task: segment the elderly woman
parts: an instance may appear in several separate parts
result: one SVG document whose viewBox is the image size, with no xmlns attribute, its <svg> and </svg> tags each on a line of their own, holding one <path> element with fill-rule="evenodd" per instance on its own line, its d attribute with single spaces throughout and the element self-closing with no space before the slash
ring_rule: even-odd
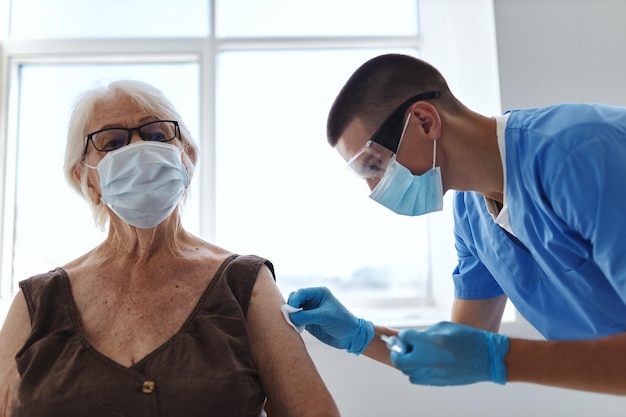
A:
<svg viewBox="0 0 626 417">
<path fill-rule="evenodd" d="M 266 399 L 276 416 L 338 416 L 337 408 L 308 355 L 300 336 L 287 324 L 280 310 L 284 300 L 275 284 L 271 262 L 256 256 L 238 256 L 188 233 L 181 224 L 179 207 L 193 174 L 198 150 L 172 104 L 156 89 L 140 82 L 120 81 L 84 94 L 77 102 L 70 121 L 65 166 L 66 178 L 91 206 L 97 223 L 103 227 L 108 220 L 108 236 L 99 246 L 63 266 L 23 281 L 0 334 L 0 416 L 136 416 L 265 416 Z"/>
</svg>

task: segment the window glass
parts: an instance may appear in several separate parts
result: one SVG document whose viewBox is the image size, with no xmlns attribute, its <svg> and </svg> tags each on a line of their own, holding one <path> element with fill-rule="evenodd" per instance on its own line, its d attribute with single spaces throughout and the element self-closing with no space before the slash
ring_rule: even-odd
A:
<svg viewBox="0 0 626 417">
<path fill-rule="evenodd" d="M 104 2 L 100 0 L 11 0 L 11 37 L 17 39 L 105 38 L 164 37 L 183 37 L 206 36 L 208 32 L 209 13 L 207 0 L 187 0 L 176 2 L 161 0 L 108 0 Z"/>
<path fill-rule="evenodd" d="M 325 132 L 327 113 L 336 95 L 355 68 L 371 57 L 384 52 L 401 52 L 416 55 L 416 50 L 336 50 L 332 51 L 234 52 L 220 54 L 218 59 L 216 168 L 217 174 L 217 244 L 240 253 L 254 253 L 268 258 L 275 263 L 278 284 L 285 295 L 302 286 L 328 285 L 345 302 L 388 299 L 417 301 L 429 297 L 428 230 L 426 217 L 400 217 L 368 198 L 369 190 L 365 182 L 349 172 L 342 157 L 327 144 Z"/>
<path fill-rule="evenodd" d="M 418 35 L 418 21 L 417 2 L 413 0 L 391 0 L 387 1 L 373 0 L 273 0 L 216 0 L 216 14 L 219 18 L 216 27 L 218 37 L 291 36 L 369 36 Z"/>
<path fill-rule="evenodd" d="M 15 182 L 15 224 L 11 227 L 14 231 L 13 274 L 17 281 L 62 265 L 89 250 L 103 240 L 105 235 L 96 228 L 89 206 L 65 181 L 63 166 L 67 126 L 73 102 L 78 94 L 101 83 L 122 78 L 137 79 L 150 83 L 163 91 L 176 107 L 195 138 L 197 138 L 199 109 L 198 94 L 199 86 L 198 65 L 194 63 L 180 64 L 115 65 L 23 65 L 20 70 L 19 79 L 20 96 L 19 105 L 17 163 Z M 183 223 L 191 233 L 198 233 L 198 199 L 194 198 L 196 183 L 192 182 L 192 194 L 183 212 Z"/>
</svg>

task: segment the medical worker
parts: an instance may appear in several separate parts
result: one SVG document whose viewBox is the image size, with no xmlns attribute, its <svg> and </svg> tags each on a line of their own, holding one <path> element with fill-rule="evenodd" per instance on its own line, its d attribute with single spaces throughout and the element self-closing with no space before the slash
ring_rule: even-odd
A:
<svg viewBox="0 0 626 417">
<path fill-rule="evenodd" d="M 365 180 L 371 190 L 370 198 L 401 215 L 415 216 L 441 210 L 443 194 L 456 189 L 453 205 L 458 265 L 452 274 L 456 294 L 450 322 L 442 322 L 424 330 L 393 330 L 354 316 L 325 288 L 304 288 L 289 295 L 288 304 L 305 309 L 291 314 L 290 319 L 329 345 L 392 365 L 407 375 L 412 383 L 427 385 L 458 385 L 486 381 L 502 384 L 515 381 L 626 395 L 626 154 L 626 108 L 597 104 L 562 104 L 542 108 L 508 111 L 503 116 L 487 117 L 470 110 L 455 98 L 442 75 L 431 65 L 413 57 L 393 54 L 376 57 L 362 65 L 343 86 L 330 111 L 327 128 L 328 140 L 346 161 L 350 170 Z M 497 333 L 507 298 L 547 340 L 517 340 Z M 397 336 L 398 351 L 389 351 L 380 335 Z"/>
</svg>

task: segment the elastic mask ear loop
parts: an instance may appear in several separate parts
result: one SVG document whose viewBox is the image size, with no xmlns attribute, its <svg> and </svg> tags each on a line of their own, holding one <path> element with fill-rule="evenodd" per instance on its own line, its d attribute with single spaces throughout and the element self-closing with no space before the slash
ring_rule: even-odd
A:
<svg viewBox="0 0 626 417">
<path fill-rule="evenodd" d="M 436 144 L 437 140 L 434 140 L 433 157 L 433 164 L 432 169 L 436 168 L 435 167 L 436 157 Z"/>
<path fill-rule="evenodd" d="M 397 154 L 399 153 L 400 147 L 403 141 L 405 133 L 407 129 L 410 119 L 411 113 L 409 113 L 407 117 L 407 119 L 405 123 L 402 131 L 400 140 L 398 146 L 394 155 L 394 159 L 397 159 Z"/>
</svg>

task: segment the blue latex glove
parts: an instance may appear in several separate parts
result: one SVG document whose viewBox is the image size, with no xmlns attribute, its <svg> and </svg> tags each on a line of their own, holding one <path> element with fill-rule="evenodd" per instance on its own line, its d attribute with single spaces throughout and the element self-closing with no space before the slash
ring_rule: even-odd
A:
<svg viewBox="0 0 626 417">
<path fill-rule="evenodd" d="M 290 318 L 295 325 L 305 325 L 306 330 L 324 343 L 339 349 L 346 349 L 349 353 L 360 354 L 374 337 L 374 327 L 373 323 L 356 317 L 345 308 L 333 295 L 327 288 L 321 287 L 300 289 L 290 294 L 288 298 L 288 304 L 297 308 L 303 307 L 302 311 L 291 313 Z"/>
<path fill-rule="evenodd" d="M 505 384 L 507 378 L 504 357 L 509 349 L 509 338 L 503 335 L 487 332 L 463 325 L 447 322 L 442 322 L 422 331 L 406 329 L 399 333 L 398 338 L 408 346 L 407 353 L 391 352 L 390 358 L 395 367 L 409 377 L 411 383 L 415 384 L 441 386 L 470 384 L 481 381 L 491 381 L 501 384 Z"/>
</svg>

